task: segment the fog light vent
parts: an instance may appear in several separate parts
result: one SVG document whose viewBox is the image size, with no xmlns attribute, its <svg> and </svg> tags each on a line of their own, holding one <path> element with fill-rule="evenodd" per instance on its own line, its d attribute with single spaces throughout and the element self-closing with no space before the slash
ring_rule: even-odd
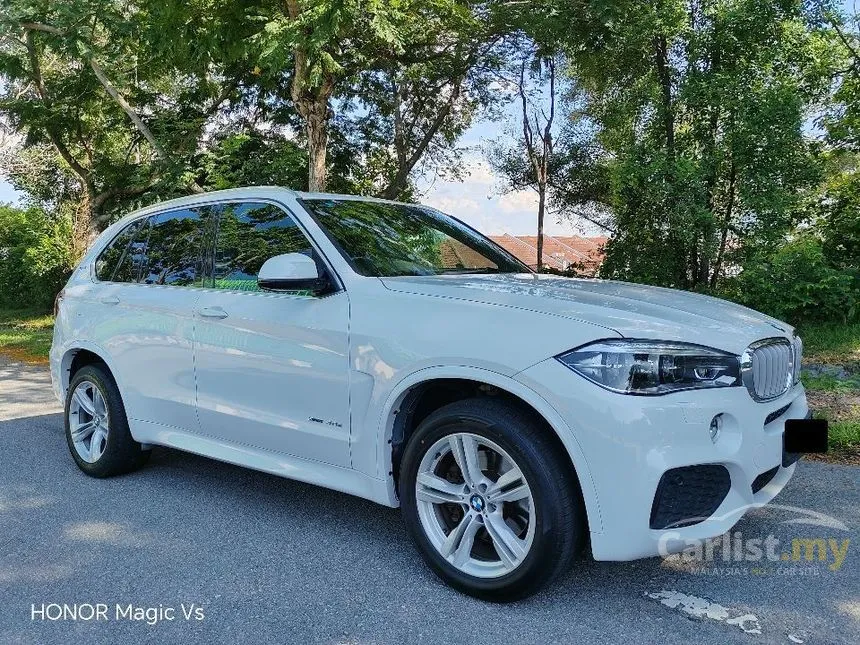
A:
<svg viewBox="0 0 860 645">
<path fill-rule="evenodd" d="M 676 468 L 666 471 L 660 479 L 653 502 L 650 519 L 650 528 L 655 529 L 679 528 L 699 523 L 711 516 L 721 504 L 730 490 L 731 482 L 730 474 L 724 466 L 715 463 Z"/>
</svg>

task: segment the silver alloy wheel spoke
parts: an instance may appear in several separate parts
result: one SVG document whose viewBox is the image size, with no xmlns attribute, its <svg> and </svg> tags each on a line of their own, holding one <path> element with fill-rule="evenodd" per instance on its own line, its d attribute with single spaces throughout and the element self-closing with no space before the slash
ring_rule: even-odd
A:
<svg viewBox="0 0 860 645">
<path fill-rule="evenodd" d="M 478 464 L 478 444 L 470 435 L 460 434 L 451 435 L 449 442 L 454 458 L 467 484 L 471 486 L 477 485 L 483 477 L 482 473 Z"/>
<path fill-rule="evenodd" d="M 474 520 L 471 513 L 467 513 L 460 522 L 450 533 L 445 541 L 442 545 L 440 551 L 445 558 L 465 561 L 470 554 L 475 534 L 480 526 L 478 522 Z"/>
<path fill-rule="evenodd" d="M 90 457 L 92 461 L 96 461 L 100 457 L 103 452 L 103 442 L 106 438 L 106 433 L 100 428 L 92 434 L 90 445 Z"/>
<path fill-rule="evenodd" d="M 501 559 L 508 567 L 512 569 L 517 566 L 526 554 L 526 548 L 522 541 L 518 538 L 507 524 L 501 515 L 496 513 L 487 515 L 485 522 L 486 529 L 492 540 L 494 548 Z"/>
<path fill-rule="evenodd" d="M 454 539 L 456 543 L 450 545 L 454 549 L 451 549 L 447 540 L 443 546 L 443 555 L 453 563 L 457 568 L 462 567 L 471 556 L 473 546 L 475 537 L 478 531 L 481 527 L 481 523 L 475 519 L 473 515 L 470 513 L 465 515 L 461 522 L 450 534 L 449 539 L 456 534 Z"/>
<path fill-rule="evenodd" d="M 441 438 L 426 450 L 419 465 L 415 483 L 415 494 L 419 520 L 426 537 L 444 559 L 460 571 L 479 578 L 496 578 L 510 573 L 525 560 L 535 537 L 534 504 L 531 491 L 523 472 L 506 451 L 489 439 L 468 432 L 459 432 Z M 485 463 L 486 473 L 480 467 Z"/>
<path fill-rule="evenodd" d="M 529 496 L 529 491 L 522 474 L 518 468 L 513 468 L 502 475 L 486 492 L 486 498 L 488 502 L 496 503 L 521 500 Z"/>
<path fill-rule="evenodd" d="M 101 393 L 97 388 L 93 388 L 93 405 L 96 415 L 102 417 L 106 416 L 107 411 L 106 408 L 106 403 L 104 398 Z"/>
<path fill-rule="evenodd" d="M 95 406 L 93 400 L 86 394 L 86 390 L 79 387 L 75 390 L 74 399 L 78 405 L 80 410 L 82 410 L 87 414 L 92 417 L 96 415 Z"/>
<path fill-rule="evenodd" d="M 93 434 L 96 428 L 96 423 L 90 422 L 79 425 L 71 434 L 72 441 L 77 442 L 82 441 Z"/>
<path fill-rule="evenodd" d="M 437 504 L 446 503 L 458 503 L 467 504 L 467 497 L 463 485 L 449 482 L 431 473 L 419 473 L 418 480 L 417 497 L 421 500 Z"/>
</svg>

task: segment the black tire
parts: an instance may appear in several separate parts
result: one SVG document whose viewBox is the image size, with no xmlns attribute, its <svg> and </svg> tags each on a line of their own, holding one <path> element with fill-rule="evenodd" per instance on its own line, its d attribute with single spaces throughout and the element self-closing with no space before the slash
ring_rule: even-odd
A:
<svg viewBox="0 0 860 645">
<path fill-rule="evenodd" d="M 579 483 L 559 442 L 526 411 L 508 402 L 487 398 L 474 398 L 446 405 L 424 419 L 408 442 L 401 465 L 399 480 L 401 508 L 407 529 L 426 563 L 441 578 L 451 586 L 469 595 L 496 602 L 510 602 L 529 596 L 570 568 L 575 556 L 583 546 L 587 523 Z M 523 473 L 532 493 L 535 529 L 532 545 L 522 562 L 511 572 L 495 578 L 485 578 L 466 574 L 444 558 L 427 536 L 420 520 L 416 495 L 416 480 L 421 462 L 426 452 L 443 437 L 460 432 L 467 432 L 490 440 L 506 451 Z"/>
<path fill-rule="evenodd" d="M 101 365 L 86 365 L 73 375 L 67 392 L 64 413 L 64 425 L 68 447 L 77 466 L 87 475 L 98 478 L 104 478 L 124 474 L 140 468 L 148 459 L 151 451 L 143 449 L 141 444 L 133 439 L 129 430 L 126 414 L 119 390 L 109 371 Z M 109 428 L 102 455 L 95 462 L 88 462 L 79 455 L 72 439 L 70 425 L 70 410 L 72 395 L 77 387 L 83 381 L 89 381 L 97 387 L 104 398 L 108 414 Z"/>
</svg>

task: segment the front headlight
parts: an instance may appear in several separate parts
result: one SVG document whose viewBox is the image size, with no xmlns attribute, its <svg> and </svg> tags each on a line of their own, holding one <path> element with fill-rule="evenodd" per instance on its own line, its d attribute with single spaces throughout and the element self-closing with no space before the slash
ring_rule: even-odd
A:
<svg viewBox="0 0 860 645">
<path fill-rule="evenodd" d="M 558 360 L 577 373 L 603 387 L 615 392 L 640 395 L 659 395 L 682 390 L 733 386 L 741 385 L 739 358 L 735 355 L 699 345 L 668 341 L 609 339 L 586 345 L 557 356 Z"/>
</svg>

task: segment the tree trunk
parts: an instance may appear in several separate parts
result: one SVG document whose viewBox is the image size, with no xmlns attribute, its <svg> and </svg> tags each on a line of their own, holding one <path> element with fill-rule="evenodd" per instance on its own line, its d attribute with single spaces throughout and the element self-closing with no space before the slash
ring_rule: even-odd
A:
<svg viewBox="0 0 860 645">
<path fill-rule="evenodd" d="M 309 167 L 308 190 L 312 192 L 324 192 L 327 184 L 327 169 L 326 165 L 328 134 L 328 106 L 327 100 L 321 104 L 317 101 L 310 104 L 305 111 L 306 129 L 308 144 L 308 159 Z"/>
<path fill-rule="evenodd" d="M 730 225 L 733 209 L 733 204 L 735 200 L 736 170 L 733 160 L 730 166 L 729 183 L 726 208 L 721 233 L 720 243 L 717 256 L 714 265 L 710 281 L 710 286 L 713 290 L 717 285 L 727 243 L 727 237 Z"/>
<path fill-rule="evenodd" d="M 667 39 L 663 34 L 654 38 L 656 69 L 662 97 L 662 112 L 664 132 L 667 154 L 670 160 L 674 159 L 674 120 L 671 79 L 671 73 L 669 67 L 668 48 Z"/>
<path fill-rule="evenodd" d="M 328 104 L 334 90 L 334 77 L 329 73 L 324 73 L 318 84 L 312 84 L 310 76 L 311 64 L 306 47 L 298 46 L 293 49 L 294 59 L 294 73 L 291 86 L 291 98 L 298 113 L 304 121 L 307 139 L 309 168 L 308 191 L 325 192 L 327 181 L 326 161 L 330 112 Z M 297 0 L 285 0 L 287 12 L 291 20 L 297 20 L 304 10 Z M 311 38 L 313 34 L 307 33 L 306 37 Z"/>
<path fill-rule="evenodd" d="M 94 198 L 92 187 L 84 183 L 80 202 L 76 205 L 73 217 L 72 234 L 72 251 L 74 262 L 80 260 L 98 236 L 100 232 L 98 224 L 98 214 L 95 209 Z"/>
<path fill-rule="evenodd" d="M 540 274 L 543 264 L 543 243 L 544 239 L 543 234 L 546 196 L 546 186 L 544 182 L 539 185 L 538 223 L 537 246 L 537 270 Z"/>
<path fill-rule="evenodd" d="M 716 155 L 719 123 L 721 107 L 718 101 L 714 101 L 710 108 L 707 136 L 705 146 L 709 167 L 706 180 L 706 208 L 711 215 L 712 219 L 702 224 L 701 239 L 701 249 L 696 282 L 704 285 L 708 285 L 711 266 L 711 256 L 715 234 L 715 224 L 717 220 L 716 206 L 717 202 L 717 181 L 719 173 L 718 160 Z M 721 66 L 721 55 L 719 21 L 714 24 L 714 35 L 709 64 L 711 74 L 715 75 L 719 73 Z"/>
</svg>

